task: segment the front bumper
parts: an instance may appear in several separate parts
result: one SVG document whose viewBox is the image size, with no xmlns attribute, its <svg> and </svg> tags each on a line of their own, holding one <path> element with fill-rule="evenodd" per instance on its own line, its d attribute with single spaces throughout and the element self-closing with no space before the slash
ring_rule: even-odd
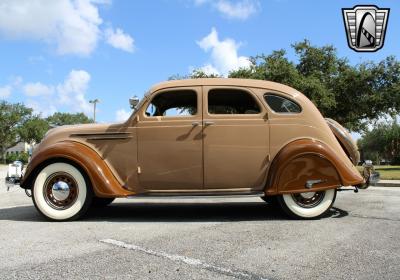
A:
<svg viewBox="0 0 400 280">
<path fill-rule="evenodd" d="M 6 186 L 8 187 L 16 185 L 19 185 L 21 181 L 21 177 L 6 177 L 5 180 Z"/>
</svg>

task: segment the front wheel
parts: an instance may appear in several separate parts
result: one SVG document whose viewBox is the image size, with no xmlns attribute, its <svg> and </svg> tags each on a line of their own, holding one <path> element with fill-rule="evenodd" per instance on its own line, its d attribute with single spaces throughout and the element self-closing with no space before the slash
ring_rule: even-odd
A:
<svg viewBox="0 0 400 280">
<path fill-rule="evenodd" d="M 330 189 L 324 191 L 289 194 L 278 196 L 279 203 L 285 212 L 289 215 L 295 218 L 306 219 L 312 219 L 320 217 L 324 215 L 330 209 L 334 202 L 336 197 L 336 189 Z"/>
<path fill-rule="evenodd" d="M 86 212 L 92 200 L 93 193 L 84 176 L 77 168 L 70 164 L 61 162 L 50 164 L 41 170 L 37 176 L 33 187 L 32 198 L 35 205 L 39 212 L 49 219 L 59 221 L 73 220 L 78 218 Z"/>
</svg>

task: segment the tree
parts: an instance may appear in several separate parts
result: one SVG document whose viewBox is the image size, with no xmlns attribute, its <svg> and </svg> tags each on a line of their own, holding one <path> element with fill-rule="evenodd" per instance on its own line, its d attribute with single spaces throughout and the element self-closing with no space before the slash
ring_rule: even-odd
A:
<svg viewBox="0 0 400 280">
<path fill-rule="evenodd" d="M 41 118 L 37 116 L 33 116 L 32 118 L 28 120 L 21 126 L 19 130 L 19 134 L 20 138 L 29 143 L 39 143 L 43 138 L 47 131 L 49 130 L 50 126 L 48 122 L 44 119 Z"/>
<path fill-rule="evenodd" d="M 11 163 L 15 161 L 20 161 L 24 163 L 24 164 L 28 163 L 30 155 L 26 152 L 21 152 L 19 153 L 11 153 L 6 155 L 5 160 L 6 163 Z"/>
<path fill-rule="evenodd" d="M 251 58 L 251 67 L 230 72 L 229 77 L 234 78 L 247 78 L 273 81 L 289 85 L 304 93 L 319 109 L 323 115 L 334 119 L 353 131 L 361 131 L 365 130 L 369 122 L 385 115 L 394 116 L 400 112 L 400 63 L 392 55 L 379 63 L 365 62 L 355 66 L 350 65 L 347 59 L 338 57 L 336 50 L 333 46 L 314 47 L 307 40 L 292 45 L 298 58 L 298 62 L 293 62 L 288 59 L 284 50 L 274 51 L 269 56 L 261 55 Z"/>
<path fill-rule="evenodd" d="M 193 70 L 189 77 L 192 79 L 207 78 L 220 78 L 223 77 L 217 74 L 213 73 L 208 74 L 203 71 L 204 70 L 198 69 L 194 69 L 196 70 Z"/>
<path fill-rule="evenodd" d="M 362 139 L 358 140 L 358 145 L 362 155 L 363 159 L 373 159 L 378 165 L 383 158 L 393 164 L 400 164 L 400 127 L 396 121 L 391 124 L 378 124 L 375 128 L 370 131 L 366 132 Z"/>
<path fill-rule="evenodd" d="M 22 104 L 19 103 L 15 104 L 11 104 L 5 101 L 0 101 L 0 157 L 3 157 L 7 149 L 8 149 L 14 146 L 22 140 L 20 133 L 21 129 L 32 117 L 32 109 L 26 107 Z"/>
<path fill-rule="evenodd" d="M 201 69 L 195 69 L 188 75 L 184 75 L 176 74 L 172 76 L 169 77 L 168 80 L 175 80 L 190 79 L 209 78 L 223 78 L 220 75 L 213 73 L 208 74 Z"/>
<path fill-rule="evenodd" d="M 55 113 L 51 116 L 47 117 L 47 122 L 52 126 L 72 125 L 73 124 L 82 124 L 93 123 L 93 120 L 89 118 L 83 113 L 77 113 L 73 114 L 67 113 L 62 113 L 58 112 L 56 113 Z"/>
<path fill-rule="evenodd" d="M 20 103 L 12 104 L 5 101 L 0 101 L 0 158 L 2 158 L 7 150 L 8 149 L 16 145 L 20 142 L 39 143 L 51 126 L 57 126 L 69 124 L 74 124 L 89 123 L 94 122 L 83 113 L 70 114 L 68 113 L 56 113 L 49 117 L 44 119 L 37 115 L 33 114 L 33 110 Z"/>
</svg>

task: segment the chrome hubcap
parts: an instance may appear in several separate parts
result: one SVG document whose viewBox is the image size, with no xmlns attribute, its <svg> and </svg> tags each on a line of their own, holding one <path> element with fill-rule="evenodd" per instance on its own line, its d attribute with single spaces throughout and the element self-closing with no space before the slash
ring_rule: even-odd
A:
<svg viewBox="0 0 400 280">
<path fill-rule="evenodd" d="M 307 192 L 305 193 L 301 193 L 299 194 L 303 197 L 301 198 L 307 199 L 311 199 L 315 194 L 315 192 Z"/>
<path fill-rule="evenodd" d="M 61 201 L 67 199 L 70 193 L 70 189 L 69 185 L 65 182 L 61 181 L 57 181 L 59 182 L 54 183 L 52 187 L 52 194 L 55 199 Z"/>
<path fill-rule="evenodd" d="M 48 205 L 55 209 L 60 210 L 64 210 L 72 206 L 75 202 L 78 196 L 78 185 L 74 178 L 70 174 L 63 172 L 56 172 L 48 177 L 45 183 L 43 191 L 44 198 Z"/>
<path fill-rule="evenodd" d="M 302 193 L 292 194 L 292 197 L 296 204 L 304 208 L 311 208 L 315 207 L 320 204 L 323 200 L 325 195 L 325 191 L 321 191 L 319 192 L 308 192 Z"/>
</svg>

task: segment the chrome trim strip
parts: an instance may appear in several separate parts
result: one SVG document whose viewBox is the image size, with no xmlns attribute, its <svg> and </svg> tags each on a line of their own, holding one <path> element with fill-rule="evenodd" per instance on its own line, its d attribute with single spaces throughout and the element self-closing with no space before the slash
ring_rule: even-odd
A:
<svg viewBox="0 0 400 280">
<path fill-rule="evenodd" d="M 111 132 L 107 133 L 81 133 L 71 134 L 70 137 L 74 137 L 85 138 L 89 140 L 107 140 L 122 139 L 126 139 L 133 138 L 132 135 L 132 133 L 128 132 Z"/>
<path fill-rule="evenodd" d="M 234 193 L 208 193 L 210 192 L 204 193 L 175 193 L 155 192 L 135 195 L 126 197 L 132 199 L 187 199 L 210 198 L 239 198 L 260 197 L 264 197 L 266 193 L 257 191 L 258 192 L 252 192 L 244 193 L 240 192 Z"/>
</svg>

